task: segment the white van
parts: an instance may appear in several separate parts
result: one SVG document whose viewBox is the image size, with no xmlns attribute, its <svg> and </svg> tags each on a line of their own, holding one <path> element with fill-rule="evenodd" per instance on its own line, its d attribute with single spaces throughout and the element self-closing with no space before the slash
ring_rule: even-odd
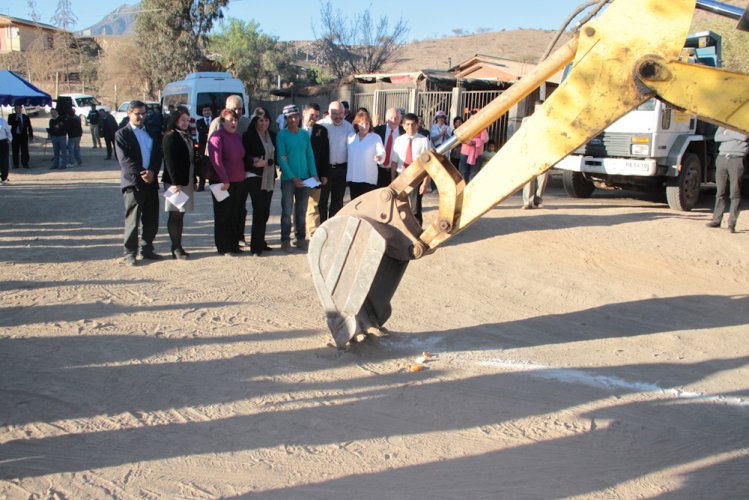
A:
<svg viewBox="0 0 749 500">
<path fill-rule="evenodd" d="M 162 109 L 165 115 L 172 109 L 179 105 L 187 106 L 193 119 L 201 118 L 204 106 L 209 105 L 215 118 L 225 106 L 226 98 L 231 95 L 240 95 L 243 100 L 244 115 L 248 115 L 248 102 L 243 83 L 239 79 L 233 78 L 231 74 L 226 72 L 197 72 L 188 74 L 184 80 L 166 84 L 161 95 Z"/>
</svg>

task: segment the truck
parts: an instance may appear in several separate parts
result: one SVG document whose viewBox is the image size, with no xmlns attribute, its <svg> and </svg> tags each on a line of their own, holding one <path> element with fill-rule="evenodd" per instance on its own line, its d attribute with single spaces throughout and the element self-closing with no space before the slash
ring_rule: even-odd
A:
<svg viewBox="0 0 749 500">
<path fill-rule="evenodd" d="M 669 208 L 680 211 L 690 211 L 698 202 L 702 185 L 714 181 L 716 149 L 713 139 L 716 127 L 658 99 L 653 97 L 619 119 L 598 135 L 559 162 L 554 168 L 562 171 L 562 181 L 566 193 L 573 198 L 589 198 L 596 188 L 623 189 L 648 192 L 665 192 Z M 679 60 L 713 67 L 721 67 L 721 36 L 713 32 L 706 31 L 688 35 Z"/>
</svg>

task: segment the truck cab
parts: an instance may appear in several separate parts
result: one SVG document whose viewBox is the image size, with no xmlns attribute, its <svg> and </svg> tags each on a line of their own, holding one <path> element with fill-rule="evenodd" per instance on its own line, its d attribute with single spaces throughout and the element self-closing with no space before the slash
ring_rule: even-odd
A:
<svg viewBox="0 0 749 500">
<path fill-rule="evenodd" d="M 563 172 L 563 185 L 569 196 L 581 198 L 590 196 L 596 187 L 645 191 L 665 191 L 668 204 L 674 210 L 690 211 L 698 202 L 702 183 L 714 181 L 715 148 L 713 138 L 716 127 L 704 122 L 653 97 L 619 119 L 600 134 L 554 166 Z M 721 37 L 715 33 L 707 31 L 690 35 L 682 52 L 682 61 L 720 67 Z"/>
</svg>

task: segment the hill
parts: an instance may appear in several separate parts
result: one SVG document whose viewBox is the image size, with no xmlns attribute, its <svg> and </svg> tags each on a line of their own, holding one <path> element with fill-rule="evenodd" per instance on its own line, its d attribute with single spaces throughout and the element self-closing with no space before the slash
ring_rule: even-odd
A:
<svg viewBox="0 0 749 500">
<path fill-rule="evenodd" d="M 91 26 L 79 32 L 80 35 L 87 36 L 118 35 L 124 35 L 133 33 L 136 15 L 135 13 L 140 9 L 140 3 L 132 5 L 123 4 L 108 14 L 98 22 Z"/>
</svg>

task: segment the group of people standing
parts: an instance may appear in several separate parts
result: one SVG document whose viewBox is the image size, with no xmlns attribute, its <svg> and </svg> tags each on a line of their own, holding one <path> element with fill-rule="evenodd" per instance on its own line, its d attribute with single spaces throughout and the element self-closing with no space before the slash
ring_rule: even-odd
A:
<svg viewBox="0 0 749 500">
<path fill-rule="evenodd" d="M 131 101 L 128 111 L 129 123 L 118 130 L 115 139 L 117 155 L 123 172 L 121 185 L 125 198 L 125 256 L 128 263 L 134 266 L 138 249 L 138 220 L 143 224 L 140 253 L 144 259 L 161 259 L 152 249 L 158 223 L 157 177 L 162 155 L 165 168 L 163 178 L 173 259 L 187 259 L 189 255 L 182 246 L 184 214 L 193 209 L 195 192 L 205 190 L 206 180 L 212 195 L 214 218 L 214 242 L 219 255 L 239 255 L 247 250 L 257 256 L 272 250 L 266 239 L 266 230 L 275 183 L 280 170 L 281 198 L 281 248 L 290 253 L 294 247 L 304 251 L 316 228 L 342 209 L 347 186 L 352 200 L 374 189 L 388 185 L 423 152 L 434 149 L 452 135 L 444 112 L 438 112 L 431 131 L 421 130 L 417 115 L 391 108 L 387 111 L 385 124 L 374 128 L 369 112 L 361 107 L 348 122 L 342 102 L 332 101 L 323 120 L 318 104 L 310 103 L 301 111 L 293 104 L 283 108 L 283 125 L 278 133 L 270 130 L 271 116 L 265 108 L 255 108 L 250 119 L 245 116 L 241 96 L 230 96 L 217 118 L 212 118 L 210 106 L 204 107 L 196 124 L 198 138 L 197 155 L 192 154 L 194 144 L 189 130 L 190 114 L 186 107 L 177 107 L 170 115 L 163 139 L 153 138 L 143 126 L 145 105 L 139 101 Z M 487 135 L 484 131 L 461 151 L 461 161 L 471 168 L 482 153 Z M 429 185 L 427 179 L 408 197 L 416 218 L 422 223 L 421 199 Z M 245 234 L 248 198 L 252 207 L 251 233 L 248 243 Z"/>
<path fill-rule="evenodd" d="M 50 112 L 51 116 L 47 129 L 48 135 L 53 147 L 53 163 L 50 169 L 66 169 L 74 166 L 74 162 L 78 165 L 82 164 L 80 153 L 80 141 L 83 134 L 80 118 L 76 115 L 74 110 L 70 109 L 67 113 L 60 114 L 57 109 L 53 108 Z"/>
</svg>

